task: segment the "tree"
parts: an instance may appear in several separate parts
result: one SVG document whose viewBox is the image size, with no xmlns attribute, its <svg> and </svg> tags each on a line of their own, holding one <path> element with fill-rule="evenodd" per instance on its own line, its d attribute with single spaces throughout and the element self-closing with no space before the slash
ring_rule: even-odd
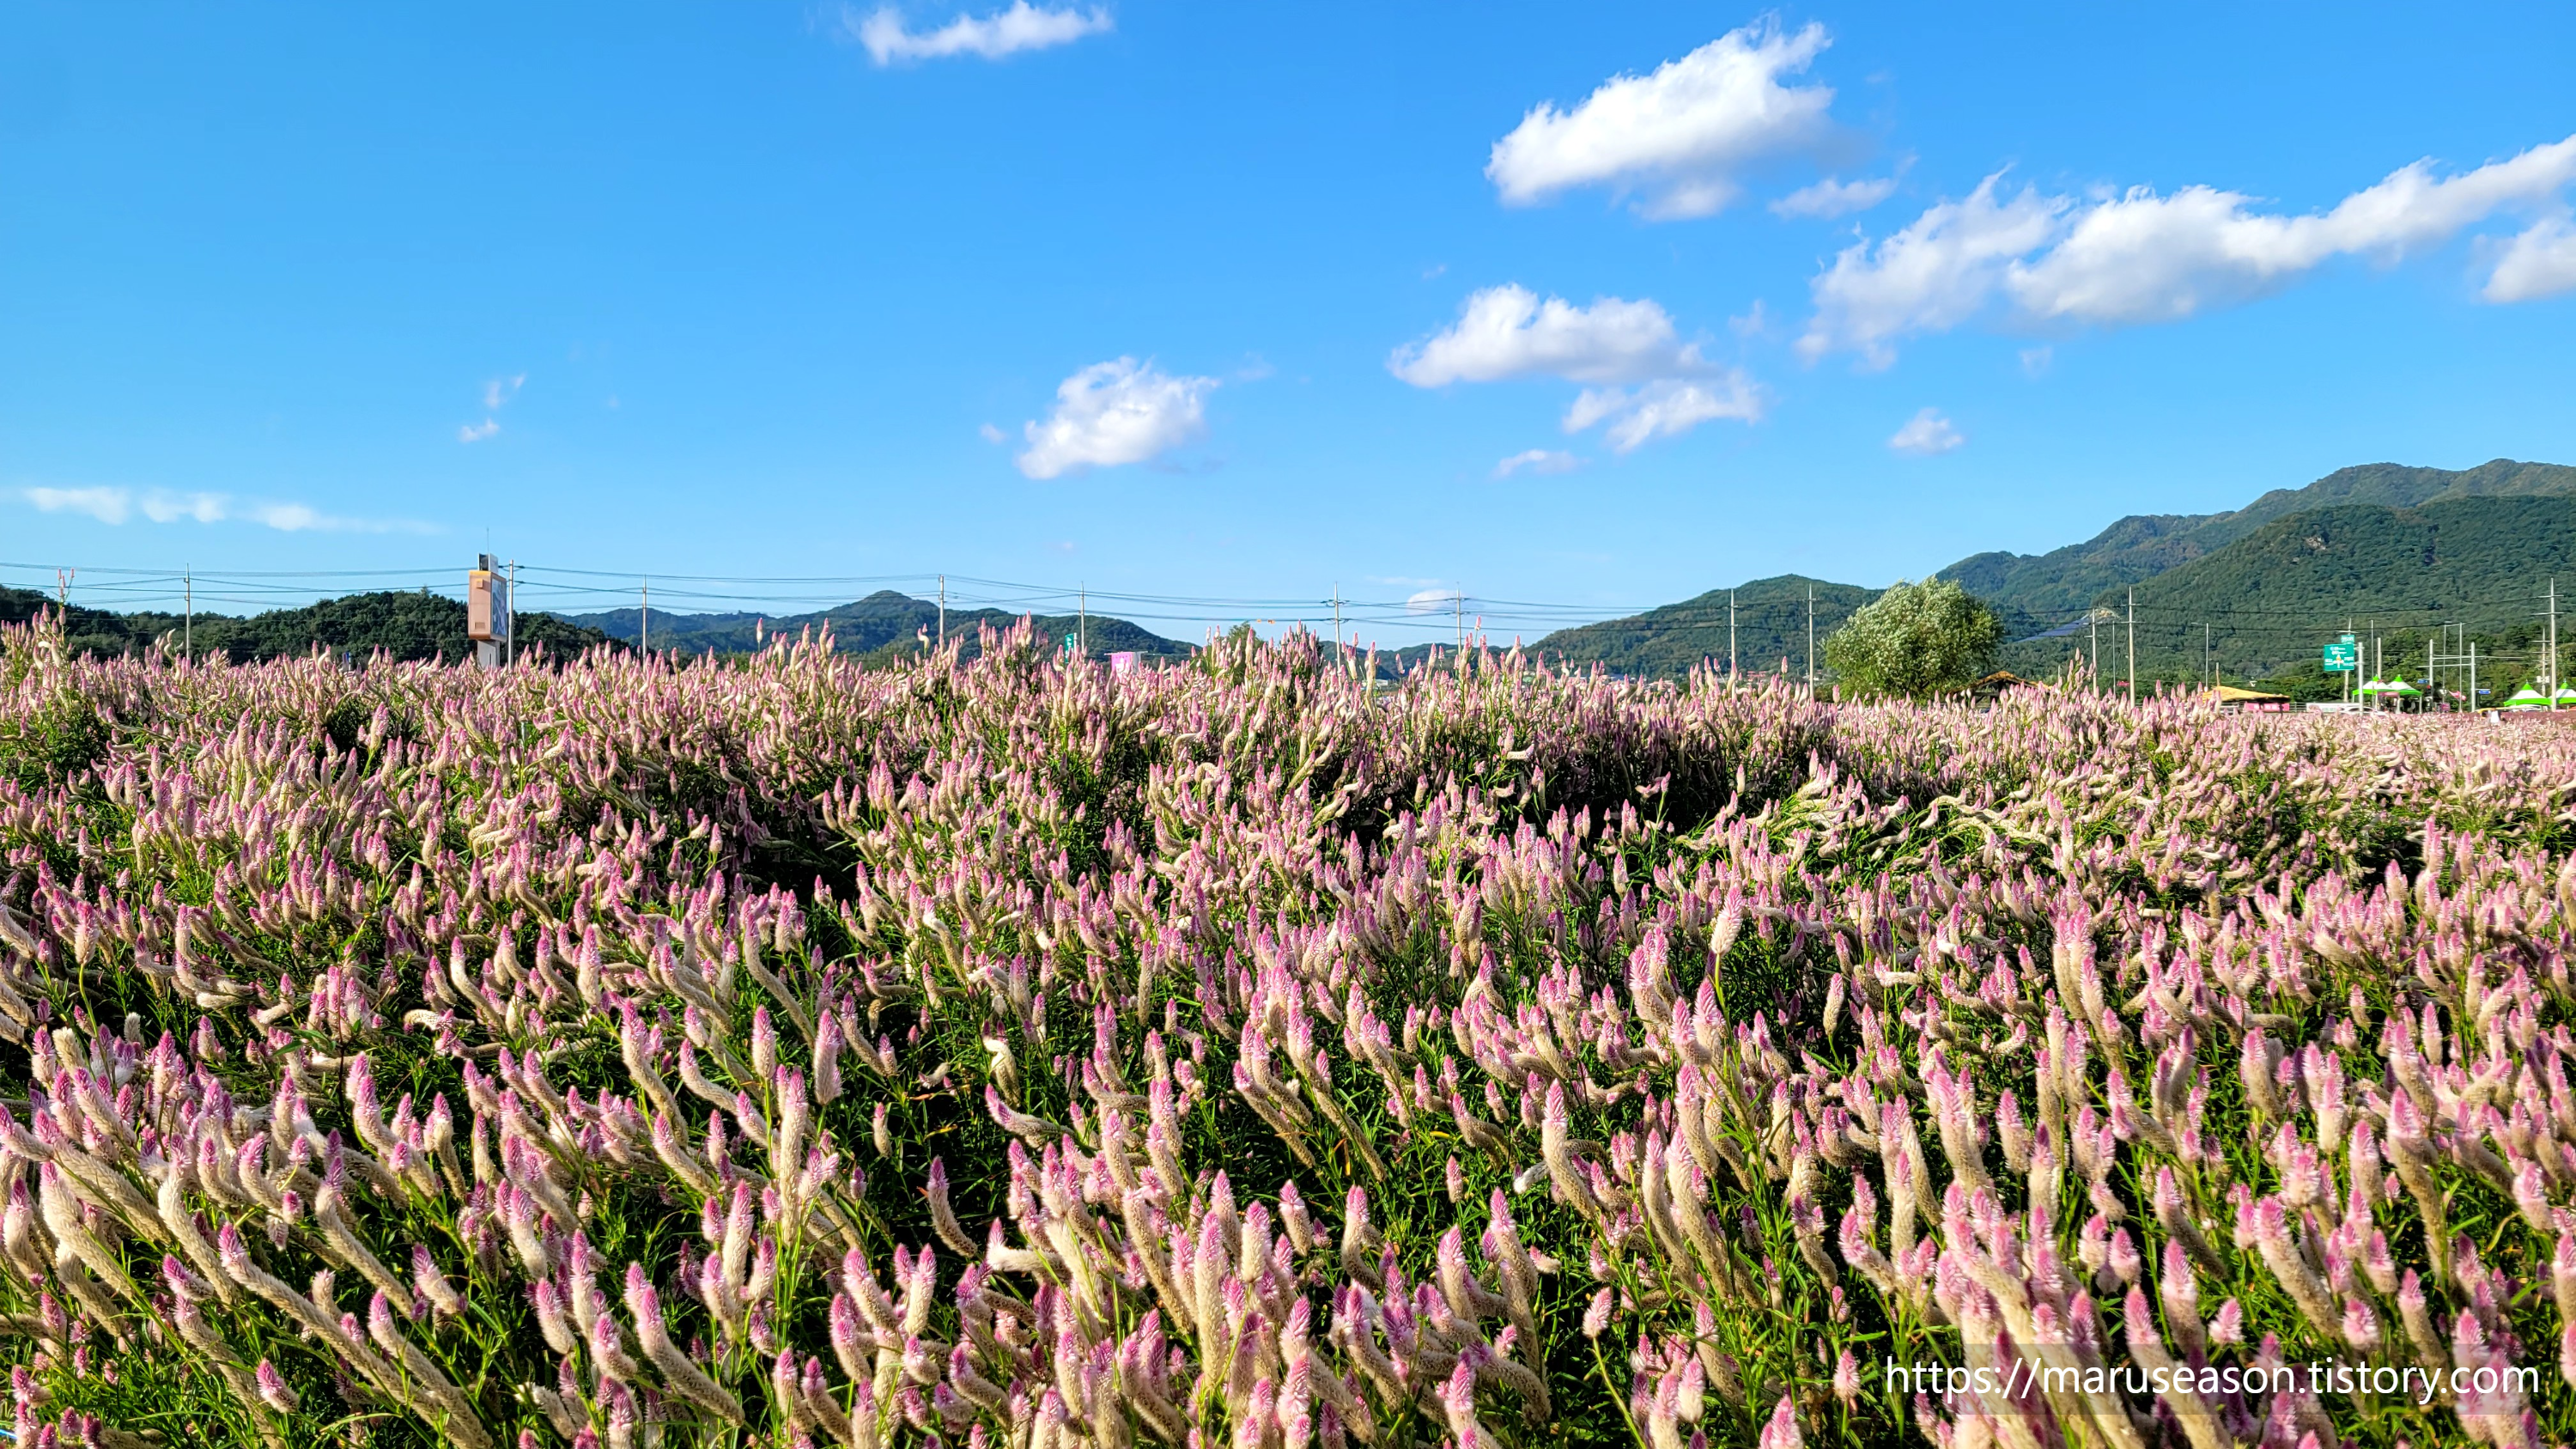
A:
<svg viewBox="0 0 2576 1449">
<path fill-rule="evenodd" d="M 1914 583 L 1901 580 L 1851 616 L 1824 644 L 1824 662 L 1843 687 L 1865 694 L 1923 697 L 1961 690 L 1994 668 L 2003 632 L 1994 611 L 1954 582 L 1937 578 Z"/>
</svg>

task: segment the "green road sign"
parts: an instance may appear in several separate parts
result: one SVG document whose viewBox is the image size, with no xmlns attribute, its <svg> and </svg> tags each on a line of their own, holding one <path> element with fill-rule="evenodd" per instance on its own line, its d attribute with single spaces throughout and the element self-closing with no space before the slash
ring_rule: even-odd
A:
<svg viewBox="0 0 2576 1449">
<path fill-rule="evenodd" d="M 2355 672 L 2357 668 L 2358 645 L 2348 635 L 2341 642 L 2325 644 L 2322 653 L 2322 672 Z"/>
</svg>

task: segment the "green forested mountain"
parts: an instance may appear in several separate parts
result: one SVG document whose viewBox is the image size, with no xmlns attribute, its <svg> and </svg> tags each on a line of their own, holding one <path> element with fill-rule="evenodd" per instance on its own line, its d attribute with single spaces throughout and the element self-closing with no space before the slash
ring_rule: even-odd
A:
<svg viewBox="0 0 2576 1449">
<path fill-rule="evenodd" d="M 1729 653 L 1729 591 L 1721 589 L 1630 617 L 1556 631 L 1543 638 L 1533 651 L 1549 660 L 1575 664 L 1600 663 L 1617 673 L 1675 678 L 1707 660 L 1724 669 Z M 1735 589 L 1735 658 L 1742 673 L 1786 671 L 1792 678 L 1804 678 L 1808 653 L 1808 603 L 1810 586 L 1814 591 L 1814 633 L 1820 675 L 1822 641 L 1852 613 L 1880 591 L 1789 574 L 1751 581 Z"/>
<path fill-rule="evenodd" d="M 2344 469 L 2299 489 L 2273 490 L 2238 511 L 2207 515 L 2141 515 L 2121 519 L 2093 539 L 2042 555 L 1978 554 L 1938 572 L 1987 601 L 2006 625 L 2005 667 L 2026 675 L 2045 675 L 2094 650 L 2088 618 L 2100 615 L 2099 670 L 2106 680 L 2126 677 L 2126 590 L 2137 589 L 2136 645 L 2141 680 L 2201 678 L 2205 628 L 2210 662 L 2224 678 L 2282 677 L 2303 667 L 2313 676 L 2322 635 L 2350 614 L 2359 633 L 2377 618 L 2384 646 L 2392 629 L 2409 640 L 2387 665 L 2421 659 L 2428 628 L 2444 623 L 2465 625 L 2454 647 L 2476 638 L 2501 678 L 2517 684 L 2537 653 L 2535 615 L 2552 568 L 2576 585 L 2576 467 L 2498 460 L 2466 471 L 2377 464 Z M 1705 658 L 1725 658 L 1725 590 L 1636 615 L 1548 635 L 1536 648 L 1547 657 L 1602 664 L 1622 673 L 1677 677 Z M 1784 576 L 1746 584 L 1737 591 L 1741 667 L 1804 672 L 1806 578 Z M 1818 642 L 1876 590 L 1817 582 Z"/>
<path fill-rule="evenodd" d="M 2337 504 L 2372 504 L 2403 509 L 2472 497 L 2576 496 L 2576 467 L 2500 459 L 2463 471 L 2381 463 L 2345 468 L 2298 489 L 2273 489 L 2242 509 L 2209 515 L 2134 515 L 2117 521 L 2095 537 L 2042 555 L 1981 552 L 1938 572 L 1986 599 L 2022 634 L 2064 623 L 2101 595 L 2209 555 L 2279 518 Z"/>
<path fill-rule="evenodd" d="M 739 653 L 755 650 L 766 637 L 830 628 L 838 650 L 860 654 L 897 654 L 918 649 L 921 631 L 939 629 L 939 605 L 887 589 L 862 599 L 816 612 L 783 616 L 750 613 L 673 614 L 656 611 L 651 615 L 649 644 L 656 652 Z M 1150 657 L 1181 658 L 1193 652 L 1191 646 L 1149 632 L 1128 621 L 1092 613 L 1085 622 L 1074 615 L 1036 615 L 1032 623 L 1041 636 L 1057 638 L 1080 631 L 1092 655 L 1126 650 Z M 1008 628 L 1022 617 L 1002 610 L 950 608 L 945 616 L 949 637 L 963 639 L 967 657 L 978 652 L 978 626 Z M 641 609 L 564 616 L 568 622 L 631 643 L 638 639 L 645 621 Z"/>
<path fill-rule="evenodd" d="M 2552 572 L 2576 583 L 2576 497 L 2456 495 L 2418 507 L 2338 504 L 2277 517 L 2215 551 L 2136 583 L 2136 634 L 2140 679 L 2188 679 L 2201 674 L 2204 644 L 2221 677 L 2234 681 L 2316 674 L 2320 648 L 2347 623 L 2366 641 L 2375 637 L 2390 677 L 2425 678 L 2427 645 L 2450 627 L 2446 651 L 2462 651 L 2475 639 L 2482 657 L 2480 684 L 2519 682 L 2531 670 Z M 2124 587 L 2100 595 L 2103 675 L 2117 678 L 2124 670 L 2128 633 Z M 2054 666 L 2087 643 L 2081 633 L 2062 639 L 2026 642 L 2007 648 L 2006 664 L 2024 673 Z"/>
<path fill-rule="evenodd" d="M 325 600 L 312 605 L 242 617 L 200 612 L 185 627 L 198 658 L 221 653 L 238 662 L 304 654 L 316 648 L 367 655 L 381 648 L 401 660 L 470 657 L 465 605 L 459 600 L 424 593 L 374 592 Z M 72 605 L 65 612 L 66 643 L 75 651 L 122 655 L 148 649 L 156 638 L 168 635 L 172 650 L 178 649 L 184 621 L 180 614 L 149 611 L 124 614 Z M 519 615 L 519 646 L 566 654 L 609 642 L 604 634 L 545 615 Z M 40 592 L 0 587 L 0 622 L 21 623 L 56 603 Z"/>
</svg>

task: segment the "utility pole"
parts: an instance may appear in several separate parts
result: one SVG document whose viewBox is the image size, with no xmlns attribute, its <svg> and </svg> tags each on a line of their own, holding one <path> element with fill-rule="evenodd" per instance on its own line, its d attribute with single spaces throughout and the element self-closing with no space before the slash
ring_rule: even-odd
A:
<svg viewBox="0 0 2576 1449">
<path fill-rule="evenodd" d="M 183 568 L 183 658 L 192 660 L 193 584 L 191 570 Z"/>
<path fill-rule="evenodd" d="M 1341 603 L 1336 582 L 1332 599 L 1334 614 L 1336 653 L 1337 661 L 1341 655 L 1343 631 Z"/>
<path fill-rule="evenodd" d="M 649 654 L 649 575 L 642 578 L 639 632 L 639 653 Z"/>
<path fill-rule="evenodd" d="M 1087 657 L 1087 585 L 1078 583 L 1078 604 L 1077 657 Z"/>
<path fill-rule="evenodd" d="M 938 640 L 940 647 L 944 648 L 945 636 L 945 583 L 944 574 L 939 576 L 938 593 Z"/>
<path fill-rule="evenodd" d="M 515 558 L 508 563 L 507 575 L 508 581 L 505 598 L 504 667 L 513 667 L 515 663 Z"/>
<path fill-rule="evenodd" d="M 2552 711 L 2556 711 L 2558 700 L 2558 676 L 2559 662 L 2557 638 L 2554 575 L 2548 585 L 2547 664 L 2549 707 Z"/>
<path fill-rule="evenodd" d="M 2204 681 L 2206 686 L 2214 686 L 2215 682 L 2212 664 L 2210 625 L 2204 621 Z"/>
<path fill-rule="evenodd" d="M 2099 671 L 2099 607 L 2088 608 L 2088 615 L 2091 637 L 2091 658 L 2092 686 L 2098 693 L 2099 687 L 2098 675 Z"/>
<path fill-rule="evenodd" d="M 1729 680 L 1730 692 L 1734 689 L 1738 682 L 1737 635 L 1736 591 L 1730 588 L 1729 595 Z"/>
<path fill-rule="evenodd" d="M 2469 641 L 2467 648 L 2468 688 L 2468 708 L 2473 713 L 2478 709 L 2477 673 L 2477 647 L 2475 641 Z"/>
<path fill-rule="evenodd" d="M 1453 590 L 1453 605 L 1456 616 L 1457 648 L 1463 655 L 1463 589 Z"/>
<path fill-rule="evenodd" d="M 2130 587 L 2127 594 L 2127 685 L 2129 701 L 2134 705 L 2137 695 L 2136 665 L 2134 631 L 2134 588 Z"/>
</svg>

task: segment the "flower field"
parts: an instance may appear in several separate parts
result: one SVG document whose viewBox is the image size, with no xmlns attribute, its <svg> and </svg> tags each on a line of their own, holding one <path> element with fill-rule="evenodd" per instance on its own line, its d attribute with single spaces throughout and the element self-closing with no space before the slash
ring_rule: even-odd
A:
<svg viewBox="0 0 2576 1449">
<path fill-rule="evenodd" d="M 1988 714 L 1611 681 L 1474 655 L 1375 690 L 1309 641 L 1221 644 L 1187 667 L 1117 677 L 1009 634 L 980 656 L 868 671 L 812 642 L 683 669 L 608 654 L 495 675 L 424 665 L 70 660 L 42 624 L 0 640 L 0 1312 L 20 1445 L 945 1446 L 1937 1445 L 2542 1444 L 2576 1439 L 2575 734 L 2555 723 L 2267 717 L 2022 690 Z"/>
</svg>

